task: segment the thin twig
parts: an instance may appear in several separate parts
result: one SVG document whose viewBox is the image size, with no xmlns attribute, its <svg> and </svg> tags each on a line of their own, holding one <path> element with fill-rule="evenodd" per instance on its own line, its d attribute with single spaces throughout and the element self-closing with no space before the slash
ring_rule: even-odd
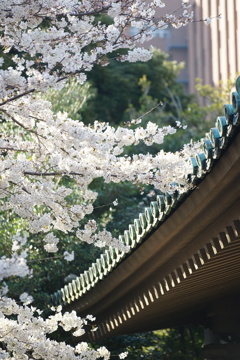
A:
<svg viewBox="0 0 240 360">
<path fill-rule="evenodd" d="M 27 171 L 23 172 L 24 175 L 37 176 L 58 176 L 71 175 L 75 175 L 83 177 L 83 174 L 78 173 L 74 172 L 48 172 L 50 173 L 46 172 L 45 173 L 43 172 L 34 172 Z"/>
<path fill-rule="evenodd" d="M 91 11 L 79 13 L 71 13 L 68 15 L 73 16 L 80 17 L 88 15 L 96 15 L 104 12 L 108 10 L 111 6 L 110 4 L 109 6 L 103 7 L 99 9 L 96 9 Z"/>
<path fill-rule="evenodd" d="M 12 97 L 6 100 L 1 103 L 0 102 L 0 106 L 4 105 L 9 102 L 15 100 L 31 93 L 35 91 L 37 89 L 33 88 L 35 89 L 31 89 L 22 93 Z"/>
<path fill-rule="evenodd" d="M 59 256 L 57 256 L 44 258 L 36 259 L 29 260 L 27 261 L 28 263 L 41 261 L 52 260 L 62 258 L 65 256 L 63 255 Z"/>
<path fill-rule="evenodd" d="M 27 152 L 27 150 L 19 149 L 11 147 L 0 147 L 0 150 L 7 151 L 18 151 Z"/>
<path fill-rule="evenodd" d="M 21 187 L 22 190 L 28 194 L 31 195 L 31 193 L 25 188 L 27 187 Z M 16 186 L 21 186 L 16 183 L 12 181 L 10 181 L 8 182 Z"/>
<path fill-rule="evenodd" d="M 17 120 L 11 115 L 6 111 L 2 109 L 1 111 L 5 113 L 5 115 L 9 117 L 12 121 L 27 131 L 34 134 L 38 137 L 46 138 L 44 136 L 40 135 L 34 130 L 28 128 L 23 124 Z"/>
</svg>

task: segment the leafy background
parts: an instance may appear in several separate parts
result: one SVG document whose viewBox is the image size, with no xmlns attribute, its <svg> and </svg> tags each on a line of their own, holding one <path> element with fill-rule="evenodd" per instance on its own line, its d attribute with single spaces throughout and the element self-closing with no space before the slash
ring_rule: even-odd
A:
<svg viewBox="0 0 240 360">
<path fill-rule="evenodd" d="M 213 88 L 208 85 L 203 85 L 199 79 L 196 86 L 198 96 L 201 100 L 201 107 L 195 96 L 186 94 L 182 85 L 177 82 L 177 75 L 183 65 L 168 60 L 167 55 L 156 49 L 151 60 L 147 63 L 121 63 L 109 58 L 109 66 L 105 67 L 96 66 L 88 75 L 88 82 L 81 86 L 72 80 L 59 92 L 51 90 L 43 96 L 52 102 L 54 111 L 67 111 L 70 117 L 78 121 L 80 120 L 87 124 L 91 124 L 96 120 L 108 122 L 113 126 L 138 126 L 131 123 L 132 119 L 141 119 L 143 127 L 149 120 L 161 126 L 171 125 L 176 127 L 176 121 L 180 121 L 183 126 L 187 125 L 187 129 L 179 128 L 175 135 L 169 136 L 161 148 L 165 151 L 176 151 L 192 139 L 197 141 L 213 125 L 217 116 L 222 114 L 222 105 L 228 101 L 228 94 L 233 84 L 231 80 L 225 86 L 221 84 L 219 88 Z M 9 295 L 18 300 L 21 293 L 25 291 L 34 296 L 34 305 L 44 310 L 46 316 L 49 312 L 49 295 L 64 286 L 67 281 L 74 275 L 78 275 L 89 267 L 102 250 L 81 242 L 70 233 L 66 235 L 58 233 L 61 240 L 59 247 L 60 255 L 66 250 L 75 252 L 75 259 L 72 263 L 64 261 L 62 256 L 57 254 L 47 254 L 43 248 L 42 235 L 31 235 L 26 245 L 29 249 L 29 255 L 28 260 L 33 270 L 33 277 L 22 278 L 14 277 L 8 279 Z M 201 355 L 202 337 L 202 328 L 189 326 L 175 329 L 169 329 L 118 337 L 105 341 L 104 345 L 111 350 L 113 359 L 122 351 L 129 350 L 129 360 L 145 359 L 198 360 L 202 359 Z M 93 180 L 91 188 L 100 194 L 94 204 L 94 211 L 91 216 L 98 222 L 100 228 L 105 227 L 116 236 L 120 235 L 157 194 L 153 187 L 139 187 L 127 182 L 118 184 L 104 184 L 101 178 Z M 11 255 L 11 240 L 14 233 L 24 234 L 27 227 L 25 221 L 10 212 L 6 217 L 6 213 L 0 213 L 0 225 L 1 231 L 0 254 Z M 126 155 L 130 156 L 135 152 L 149 152 L 153 154 L 160 150 L 161 146 L 154 145 L 150 147 L 140 143 L 136 148 L 131 147 L 125 148 Z M 72 343 L 73 338 L 60 331 L 52 337 Z M 111 203 L 117 198 L 119 205 L 115 208 Z M 74 196 L 79 196 L 78 190 Z"/>
</svg>

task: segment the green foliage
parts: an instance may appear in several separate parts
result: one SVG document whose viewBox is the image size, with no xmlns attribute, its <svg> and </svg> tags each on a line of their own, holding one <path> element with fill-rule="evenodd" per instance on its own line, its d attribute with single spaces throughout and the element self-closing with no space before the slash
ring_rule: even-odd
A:
<svg viewBox="0 0 240 360">
<path fill-rule="evenodd" d="M 82 113 L 84 121 L 92 123 L 93 119 L 108 122 L 112 124 L 119 124 L 130 120 L 129 113 L 126 111 L 131 103 L 138 111 L 140 107 L 141 87 L 138 80 L 145 75 L 151 83 L 151 87 L 149 95 L 158 101 L 164 103 L 169 97 L 166 91 L 166 86 L 182 98 L 186 104 L 190 96 L 184 95 L 182 85 L 177 82 L 176 78 L 183 65 L 175 62 L 168 61 L 167 55 L 159 50 L 155 50 L 152 59 L 146 63 L 142 62 L 130 63 L 120 62 L 110 58 L 108 67 L 95 66 L 92 71 L 88 75 L 88 80 L 96 91 L 96 96 L 89 101 L 88 106 Z"/>
<path fill-rule="evenodd" d="M 149 121 L 155 123 L 160 127 L 171 125 L 173 127 L 177 128 L 176 123 L 181 122 L 186 123 L 182 118 L 183 111 L 181 99 L 178 95 L 173 92 L 166 86 L 165 88 L 166 94 L 163 102 L 158 99 L 151 96 L 152 83 L 147 78 L 145 74 L 139 80 L 139 84 L 141 88 L 141 95 L 139 99 L 139 109 L 136 109 L 131 103 L 126 111 L 131 119 L 135 119 L 136 122 L 141 121 L 141 125 L 145 127 Z M 177 133 L 167 137 L 162 145 L 154 144 L 150 147 L 142 143 L 137 146 L 137 152 L 142 152 L 144 153 L 149 152 L 153 154 L 157 153 L 161 148 L 165 151 L 175 151 L 180 150 L 185 143 L 190 141 L 191 137 L 186 134 L 186 129 L 185 131 L 178 129 Z M 131 155 L 133 151 L 136 152 L 136 147 L 129 147 L 126 152 Z"/>
<path fill-rule="evenodd" d="M 234 81 L 230 80 L 225 84 L 221 83 L 219 87 L 213 87 L 209 85 L 203 85 L 201 80 L 197 79 L 196 89 L 198 98 L 200 98 L 203 105 L 199 105 L 194 96 L 189 96 L 187 103 L 185 96 L 180 95 L 171 88 L 166 85 L 165 89 L 166 95 L 163 102 L 158 99 L 151 96 L 152 92 L 152 84 L 145 74 L 139 80 L 139 85 L 141 88 L 141 95 L 139 98 L 139 107 L 137 108 L 131 103 L 126 111 L 131 119 L 141 119 L 141 125 L 144 126 L 149 121 L 156 123 L 160 127 L 168 125 L 175 127 L 177 122 L 181 122 L 181 126 L 176 133 L 166 138 L 164 144 L 161 146 L 154 144 L 150 148 L 143 144 L 139 145 L 137 149 L 138 152 L 150 152 L 154 154 L 161 148 L 165 151 L 177 151 L 181 149 L 183 145 L 190 142 L 191 140 L 196 141 L 200 139 L 210 128 L 214 126 L 217 116 L 223 115 L 223 105 L 229 102 L 229 94 L 234 86 Z M 133 147 L 128 148 L 128 154 L 133 154 Z"/>
<path fill-rule="evenodd" d="M 190 110 L 182 103 L 185 103 L 185 98 L 178 95 L 166 86 L 165 90 L 168 95 L 166 95 L 164 102 L 160 101 L 156 98 L 154 98 L 149 94 L 151 93 L 152 83 L 147 78 L 146 75 L 139 79 L 139 84 L 141 87 L 141 95 L 139 99 L 139 109 L 137 109 L 131 103 L 126 111 L 132 119 L 140 120 L 143 127 L 145 127 L 149 121 L 155 123 L 160 127 L 171 125 L 171 126 L 176 128 L 176 133 L 166 137 L 163 144 L 161 145 L 154 144 L 149 147 L 142 143 L 135 147 L 129 147 L 126 152 L 131 155 L 134 152 L 144 153 L 149 152 L 153 154 L 157 153 L 161 149 L 172 152 L 178 151 L 187 143 L 192 139 L 196 140 L 205 133 L 199 126 L 203 126 L 202 121 L 189 120 Z M 189 104 L 197 108 L 198 105 L 194 103 L 193 98 L 189 96 Z M 181 127 L 178 128 L 177 123 L 181 123 Z M 205 132 L 208 124 L 205 124 L 204 128 Z"/>
<path fill-rule="evenodd" d="M 149 198 L 145 193 L 150 191 L 152 187 L 143 187 L 140 189 L 133 184 L 128 182 L 116 184 L 114 183 L 105 184 L 102 179 L 97 179 L 90 185 L 94 190 L 98 189 L 99 196 L 94 204 L 94 212 L 90 216 L 103 225 L 106 226 L 107 230 L 111 231 L 114 236 L 118 236 L 124 232 L 132 221 L 138 217 L 144 206 L 149 206 Z M 118 199 L 118 206 L 114 207 L 111 203 L 116 199 Z"/>
<path fill-rule="evenodd" d="M 235 86 L 235 80 L 230 79 L 225 83 L 221 81 L 218 87 L 214 87 L 210 85 L 203 85 L 202 80 L 200 79 L 196 79 L 196 90 L 198 95 L 204 104 L 201 107 L 201 111 L 207 115 L 211 115 L 211 117 L 216 117 L 222 114 L 223 110 L 223 105 L 232 101 L 228 98 L 231 91 Z"/>
<path fill-rule="evenodd" d="M 4 255 L 3 254 L 7 257 L 11 257 L 12 249 L 12 238 L 14 234 L 19 233 L 17 232 L 22 233 L 24 228 L 26 225 L 26 221 L 13 214 L 10 212 L 0 212 L 0 231 L 1 235 L 0 248 L 0 256 Z"/>
<path fill-rule="evenodd" d="M 188 326 L 186 327 L 181 327 L 173 329 L 157 330 L 159 331 L 148 332 L 125 336 L 119 336 L 108 340 L 104 340 L 104 343 L 111 352 L 111 360 L 118 357 L 116 356 L 121 352 L 126 351 L 130 352 L 127 358 L 129 360 L 151 360 L 155 359 L 168 360 L 204 360 L 201 354 L 202 340 L 202 327 L 194 327 Z"/>
<path fill-rule="evenodd" d="M 44 98 L 52 103 L 53 112 L 57 113 L 58 111 L 63 112 L 67 112 L 69 117 L 76 120 L 81 120 L 81 113 L 87 106 L 88 101 L 95 96 L 95 90 L 91 87 L 90 83 L 85 83 L 81 86 L 75 79 L 71 79 L 61 90 L 57 91 L 51 89 L 45 94 Z"/>
<path fill-rule="evenodd" d="M 147 63 L 138 62 L 133 64 L 121 63 L 111 59 L 108 67 L 96 67 L 89 75 L 89 82 L 82 86 L 71 80 L 60 92 L 50 91 L 45 94 L 45 98 L 52 102 L 54 111 L 67 111 L 70 117 L 76 120 L 81 120 L 87 123 L 92 123 L 95 119 L 109 122 L 114 125 L 120 124 L 131 127 L 130 120 L 141 118 L 143 127 L 149 121 L 156 122 L 159 126 L 176 125 L 176 120 L 188 126 L 186 130 L 179 128 L 175 134 L 167 139 L 162 148 L 166 151 L 174 151 L 178 150 L 191 139 L 197 140 L 212 126 L 217 116 L 221 114 L 223 104 L 229 101 L 227 97 L 233 84 L 230 80 L 225 87 L 214 88 L 208 85 L 203 85 L 199 80 L 196 86 L 198 93 L 205 101 L 204 106 L 199 106 L 194 97 L 184 94 L 182 86 L 176 82 L 177 74 L 182 65 L 167 61 L 167 56 L 158 50 L 156 50 L 151 61 Z M 70 234 L 64 236 L 59 234 L 61 241 L 58 252 L 62 254 L 66 250 L 75 252 L 75 262 L 66 262 L 60 254 L 47 254 L 43 247 L 43 235 L 36 234 L 31 236 L 26 246 L 30 246 L 29 257 L 29 263 L 33 270 L 33 278 L 23 278 L 14 277 L 7 280 L 10 291 L 9 295 L 16 299 L 24 291 L 30 293 L 35 299 L 34 305 L 46 309 L 49 301 L 49 295 L 65 285 L 64 280 L 69 273 L 78 275 L 91 265 L 100 252 L 97 248 L 82 243 Z M 141 359 L 146 360 L 154 359 L 173 360 L 201 360 L 200 352 L 201 344 L 201 329 L 188 327 L 175 329 L 158 331 L 119 337 L 108 341 L 107 345 L 113 354 L 113 358 L 122 351 L 129 351 L 129 360 Z M 151 187 L 140 189 L 131 183 L 111 184 L 104 184 L 103 179 L 95 179 L 90 188 L 100 193 L 94 205 L 94 211 L 91 217 L 96 219 L 101 227 L 106 226 L 116 237 L 123 232 L 149 202 L 149 198 L 146 193 L 152 191 Z M 23 233 L 27 231 L 26 223 L 15 215 L 9 213 L 6 220 L 6 213 L 0 215 L 1 236 L 0 253 L 11 257 L 11 238 L 18 232 Z M 161 147 L 154 145 L 150 148 L 140 143 L 136 151 L 156 153 Z M 129 146 L 126 150 L 127 156 L 133 154 L 133 148 Z M 74 202 L 74 196 L 79 198 L 80 192 L 76 190 L 70 199 Z M 117 197 L 119 205 L 115 208 L 112 204 Z M 58 333 L 57 338 L 61 340 L 62 335 Z"/>
<path fill-rule="evenodd" d="M 6 279 L 6 282 L 9 288 L 9 295 L 18 301 L 20 293 L 27 292 L 34 297 L 34 305 L 44 310 L 48 310 L 49 300 L 49 295 L 58 290 L 66 284 L 66 276 L 70 274 L 74 274 L 78 276 L 83 271 L 88 268 L 98 255 L 100 250 L 95 247 L 90 247 L 86 244 L 75 238 L 70 234 L 64 235 L 56 234 L 62 237 L 58 247 L 60 251 L 55 254 L 47 253 L 44 249 L 44 244 L 43 240 L 44 234 L 31 234 L 31 236 L 27 236 L 27 241 L 24 248 L 28 248 L 28 264 L 33 271 L 32 276 L 27 276 L 23 278 L 16 276 Z M 26 222 L 14 214 L 8 214 L 6 219 L 6 214 L 0 213 L 1 236 L 0 249 L 0 256 L 5 255 L 11 258 L 12 240 L 15 234 L 27 234 Z M 72 263 L 64 260 L 62 255 L 66 249 L 70 252 L 74 249 L 75 255 L 75 259 Z"/>
</svg>

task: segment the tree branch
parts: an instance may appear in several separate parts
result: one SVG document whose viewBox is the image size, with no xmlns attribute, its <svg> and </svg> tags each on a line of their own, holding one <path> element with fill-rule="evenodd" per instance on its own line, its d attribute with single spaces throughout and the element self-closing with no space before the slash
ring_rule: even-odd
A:
<svg viewBox="0 0 240 360">
<path fill-rule="evenodd" d="M 7 151 L 18 151 L 27 152 L 27 150 L 19 149 L 11 147 L 0 147 L 0 150 Z"/>
<path fill-rule="evenodd" d="M 34 172 L 26 171 L 22 174 L 26 175 L 35 176 L 58 176 L 71 175 L 75 175 L 83 177 L 83 174 L 74 172 L 48 172 L 50 173 L 46 172 Z"/>
<path fill-rule="evenodd" d="M 40 135 L 34 130 L 28 128 L 23 124 L 17 120 L 11 115 L 6 111 L 2 109 L 1 111 L 7 116 L 15 123 L 27 131 L 34 134 L 38 137 L 41 137 L 45 139 L 45 137 L 41 135 Z"/>
<path fill-rule="evenodd" d="M 35 91 L 35 88 L 31 89 L 15 96 L 10 98 L 6 100 L 1 103 L 0 102 L 0 106 L 4 105 L 9 102 L 15 100 L 31 93 Z"/>
</svg>

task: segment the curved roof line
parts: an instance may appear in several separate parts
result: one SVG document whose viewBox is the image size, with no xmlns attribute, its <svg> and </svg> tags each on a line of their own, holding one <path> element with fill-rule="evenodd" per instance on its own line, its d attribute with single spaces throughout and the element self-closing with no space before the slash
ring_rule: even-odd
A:
<svg viewBox="0 0 240 360">
<path fill-rule="evenodd" d="M 67 306 L 71 304 L 77 300 L 82 299 L 82 305 L 78 305 L 78 311 L 84 310 L 85 306 L 84 295 L 89 293 L 96 285 L 113 271 L 121 262 L 132 254 L 155 230 L 164 223 L 169 216 L 182 204 L 193 190 L 189 190 L 182 194 L 176 191 L 172 194 L 168 193 L 161 195 L 157 195 L 156 201 L 152 201 L 149 207 L 144 208 L 144 212 L 139 214 L 139 218 L 135 219 L 133 223 L 119 237 L 125 245 L 129 246 L 129 252 L 124 252 L 112 247 L 104 251 L 101 255 L 87 270 L 82 273 L 74 280 L 53 294 L 51 296 L 51 301 L 54 306 L 60 305 Z M 240 116 L 240 76 L 236 82 L 237 91 L 232 93 L 232 104 L 228 105 L 224 105 L 225 116 L 217 117 L 215 125 L 205 136 L 201 141 L 201 151 L 194 156 L 189 158 L 192 170 L 188 177 L 190 184 L 195 185 L 199 183 L 211 170 L 217 161 L 228 146 L 233 138 L 239 132 Z M 89 307 L 89 301 L 87 303 Z"/>
</svg>

